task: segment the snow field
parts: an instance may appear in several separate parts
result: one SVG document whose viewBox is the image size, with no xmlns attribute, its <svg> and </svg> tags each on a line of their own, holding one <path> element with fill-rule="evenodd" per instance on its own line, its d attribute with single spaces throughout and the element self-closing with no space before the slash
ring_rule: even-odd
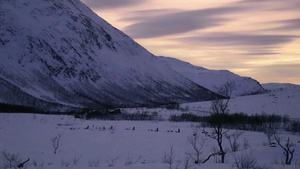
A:
<svg viewBox="0 0 300 169">
<path fill-rule="evenodd" d="M 60 115 L 11 114 L 0 114 L 0 151 L 5 151 L 18 154 L 23 161 L 30 158 L 27 168 L 39 168 L 33 165 L 34 161 L 45 169 L 69 168 L 80 169 L 90 168 L 93 166 L 97 168 L 128 169 L 164 169 L 169 168 L 169 164 L 163 163 L 164 154 L 168 155 L 172 146 L 174 153 L 174 160 L 173 169 L 179 160 L 181 164 L 179 168 L 183 168 L 183 163 L 187 152 L 193 152 L 192 146 L 186 139 L 194 133 L 197 123 L 174 123 L 166 121 L 110 121 L 86 120 L 76 119 L 72 116 Z M 251 152 L 260 165 L 275 169 L 284 168 L 296 169 L 299 165 L 284 166 L 280 163 L 283 161 L 282 149 L 278 147 L 269 147 L 267 144 L 267 137 L 263 133 L 243 131 L 243 133 L 239 139 L 240 149 L 243 149 L 243 143 L 246 138 L 248 140 L 250 148 L 236 152 L 236 156 Z M 233 153 L 226 153 L 226 164 L 216 164 L 213 157 L 207 163 L 199 165 L 194 165 L 190 168 L 212 168 L 221 169 L 232 168 L 233 158 Z M 289 136 L 291 140 L 295 145 L 294 162 L 299 163 L 300 157 L 299 135 L 289 135 L 283 134 L 283 139 Z M 215 140 L 208 140 L 205 142 L 201 159 L 205 159 L 211 152 L 213 147 L 216 146 Z M 57 154 L 54 154 L 54 149 L 51 144 L 51 139 L 59 134 L 62 134 Z M 224 148 L 229 149 L 228 140 L 224 139 Z M 175 133 L 180 127 L 180 133 Z M 204 137 L 202 133 L 200 128 L 200 134 Z M 232 130 L 227 133 L 235 132 Z M 136 130 L 132 130 L 134 126 Z M 154 131 L 158 128 L 158 132 Z M 109 128 L 113 126 L 112 130 Z"/>
<path fill-rule="evenodd" d="M 244 113 L 249 115 L 260 114 L 265 113 L 263 114 L 271 115 L 273 114 L 283 116 L 287 116 L 294 119 L 300 119 L 300 88 L 297 84 L 294 87 L 277 89 L 272 90 L 267 93 L 263 94 L 245 96 L 234 98 L 230 100 L 228 105 L 229 113 Z M 206 113 L 210 111 L 211 105 L 210 100 L 205 102 L 199 102 L 182 104 L 181 106 L 182 108 L 189 107 L 189 110 L 195 112 L 195 114 L 201 115 Z M 198 113 L 202 112 L 202 114 Z"/>
</svg>

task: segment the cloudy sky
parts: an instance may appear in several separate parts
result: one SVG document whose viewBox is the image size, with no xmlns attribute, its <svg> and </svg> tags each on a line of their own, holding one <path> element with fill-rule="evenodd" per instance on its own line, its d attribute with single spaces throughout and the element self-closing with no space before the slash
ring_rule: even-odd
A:
<svg viewBox="0 0 300 169">
<path fill-rule="evenodd" d="M 262 83 L 275 82 L 300 84 L 300 0 L 206 0 L 93 0 L 81 0 L 85 3 L 96 13 L 115 27 L 121 30 L 130 36 L 152 53 L 159 56 L 165 56 L 174 57 L 190 63 L 210 69 L 226 69 L 243 76 L 248 76 L 257 80 Z"/>
</svg>

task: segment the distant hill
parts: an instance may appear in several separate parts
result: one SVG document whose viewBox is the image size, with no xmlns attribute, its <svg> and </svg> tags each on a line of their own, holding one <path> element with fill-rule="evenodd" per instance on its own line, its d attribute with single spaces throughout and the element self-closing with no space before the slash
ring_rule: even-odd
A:
<svg viewBox="0 0 300 169">
<path fill-rule="evenodd" d="M 266 92 L 262 94 L 245 96 L 234 98 L 229 101 L 229 106 L 228 108 L 230 113 L 244 113 L 249 115 L 260 114 L 272 115 L 273 114 L 283 116 L 287 116 L 293 119 L 300 120 L 300 85 L 287 84 L 275 83 L 269 83 L 267 84 L 261 84 L 266 88 Z M 197 112 L 204 112 L 205 115 L 207 112 L 211 111 L 211 102 L 209 101 L 207 102 L 202 102 L 182 104 L 185 106 L 189 106 L 190 110 L 197 110 Z"/>
<path fill-rule="evenodd" d="M 183 76 L 192 81 L 214 92 L 218 92 L 217 89 L 219 88 L 229 81 L 233 81 L 235 84 L 234 91 L 233 89 L 232 97 L 262 93 L 266 90 L 261 86 L 259 82 L 249 77 L 243 77 L 233 73 L 227 70 L 210 70 L 199 66 L 195 66 L 187 62 L 182 61 L 174 58 L 166 57 L 158 57 L 167 64 L 174 70 Z"/>
</svg>

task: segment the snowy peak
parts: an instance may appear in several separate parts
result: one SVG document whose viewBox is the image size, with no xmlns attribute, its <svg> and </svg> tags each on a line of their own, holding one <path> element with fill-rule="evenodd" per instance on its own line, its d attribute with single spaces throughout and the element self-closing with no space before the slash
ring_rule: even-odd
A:
<svg viewBox="0 0 300 169">
<path fill-rule="evenodd" d="M 255 80 L 251 78 L 247 77 L 242 77 L 227 70 L 211 70 L 203 68 L 204 67 L 195 66 L 191 64 L 177 59 L 166 57 L 158 57 L 167 64 L 174 70 L 183 76 L 192 81 L 212 91 L 217 93 L 217 89 L 229 81 L 233 81 L 235 85 L 234 90 L 232 94 L 232 97 L 247 95 L 264 92 L 264 88 Z"/>
<path fill-rule="evenodd" d="M 218 98 L 219 96 L 183 77 L 126 35 L 112 26 L 94 13 L 86 6 L 78 0 L 38 0 L 8 1 L 0 1 L 0 20 L 1 24 L 0 31 L 0 48 L 1 58 L 0 67 L 1 91 L 7 91 L 0 94 L 0 99 L 3 103 L 14 104 L 44 108 L 48 104 L 58 104 L 79 107 L 94 107 L 98 108 L 111 107 L 128 107 L 145 105 L 166 104 L 172 102 L 184 102 L 208 100 Z"/>
<path fill-rule="evenodd" d="M 262 85 L 264 88 L 265 89 L 269 91 L 280 91 L 284 90 L 293 89 L 300 88 L 300 85 L 298 85 L 287 83 L 265 83 L 267 84 L 262 84 Z"/>
</svg>

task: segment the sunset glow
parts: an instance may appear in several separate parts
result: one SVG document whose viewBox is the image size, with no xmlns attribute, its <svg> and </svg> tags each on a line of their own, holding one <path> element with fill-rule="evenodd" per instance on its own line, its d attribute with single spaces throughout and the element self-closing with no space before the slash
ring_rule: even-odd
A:
<svg viewBox="0 0 300 169">
<path fill-rule="evenodd" d="M 275 82 L 300 84 L 300 1 L 298 0 L 226 0 L 222 1 L 214 0 L 210 1 L 200 0 L 190 0 L 186 1 L 178 0 L 167 1 L 147 0 L 81 0 L 96 13 L 115 27 L 121 30 L 130 36 L 152 53 L 158 56 L 165 56 L 177 58 L 190 63 L 210 69 L 226 69 L 243 76 L 249 76 L 263 83 Z"/>
</svg>

